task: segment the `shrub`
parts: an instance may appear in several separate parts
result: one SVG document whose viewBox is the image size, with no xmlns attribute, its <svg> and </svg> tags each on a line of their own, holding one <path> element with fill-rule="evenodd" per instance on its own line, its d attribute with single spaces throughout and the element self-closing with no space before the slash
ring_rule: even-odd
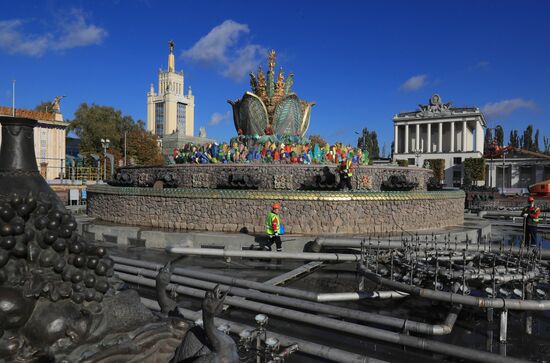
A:
<svg viewBox="0 0 550 363">
<path fill-rule="evenodd" d="M 471 181 L 481 181 L 485 180 L 485 159 L 481 158 L 466 158 L 463 163 L 464 169 L 464 177 L 467 177 L 471 179 Z"/>
<path fill-rule="evenodd" d="M 445 169 L 445 160 L 443 159 L 430 159 L 432 160 L 428 160 L 430 167 L 431 168 L 437 181 L 440 182 L 444 179 Z"/>
<path fill-rule="evenodd" d="M 408 160 L 397 160 L 398 167 L 399 166 L 404 167 L 408 167 L 409 163 L 408 164 Z"/>
</svg>

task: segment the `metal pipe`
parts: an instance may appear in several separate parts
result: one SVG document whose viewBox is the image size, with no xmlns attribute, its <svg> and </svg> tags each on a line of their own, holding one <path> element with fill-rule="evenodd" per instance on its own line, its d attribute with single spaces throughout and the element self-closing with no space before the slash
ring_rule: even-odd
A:
<svg viewBox="0 0 550 363">
<path fill-rule="evenodd" d="M 361 247 L 361 239 L 353 238 L 339 238 L 319 237 L 315 239 L 313 246 L 313 250 L 320 251 L 322 247 L 359 248 Z M 482 244 L 478 243 L 451 243 L 447 246 L 445 246 L 445 250 L 455 250 L 471 252 L 490 252 L 499 248 L 499 243 L 486 243 Z M 384 240 L 380 242 L 380 249 L 402 249 L 413 246 L 410 242 L 398 241 Z M 415 244 L 415 248 L 421 250 L 425 249 L 430 250 L 434 250 L 434 244 L 430 242 L 419 242 Z M 543 259 L 550 259 L 550 249 L 541 249 L 540 256 Z M 513 255 L 520 255 L 520 247 L 513 246 L 510 250 Z M 438 245 L 435 245 L 435 249 L 438 249 Z"/>
<path fill-rule="evenodd" d="M 505 299 L 498 299 L 478 297 L 461 295 L 448 292 L 427 289 L 398 282 L 389 280 L 381 277 L 365 269 L 361 264 L 358 270 L 372 281 L 385 286 L 401 291 L 407 292 L 411 294 L 434 300 L 447 302 L 455 304 L 460 304 L 482 308 L 506 308 L 512 310 L 532 310 L 541 311 L 550 310 L 550 300 L 527 300 Z"/>
<path fill-rule="evenodd" d="M 388 362 L 353 353 L 338 349 L 289 336 L 268 331 L 269 336 L 278 339 L 283 346 L 298 344 L 300 353 L 301 352 L 332 361 L 346 363 L 388 363 Z M 215 324 L 218 326 L 225 324 L 229 326 L 232 333 L 237 334 L 244 330 L 254 330 L 254 327 L 215 317 Z M 189 321 L 195 321 L 202 318 L 202 312 L 178 307 L 179 312 Z M 160 307 L 156 301 L 141 297 L 141 301 L 148 309 L 159 311 Z"/>
<path fill-rule="evenodd" d="M 436 324 L 432 325 L 407 319 L 396 318 L 379 314 L 359 311 L 342 307 L 307 301 L 244 289 L 222 285 L 220 286 L 224 291 L 228 289 L 231 295 L 243 297 L 250 299 L 292 307 L 298 309 L 311 311 L 322 314 L 332 315 L 344 318 L 382 325 L 428 335 L 442 335 L 449 334 L 452 330 L 460 309 L 451 309 L 443 324 Z M 205 290 L 211 290 L 218 284 L 215 283 L 182 277 L 173 275 L 171 280 L 179 284 Z M 130 273 L 154 279 L 157 275 L 157 271 L 138 269 L 134 267 L 115 264 L 114 269 L 119 272 Z"/>
<path fill-rule="evenodd" d="M 430 351 L 473 361 L 497 363 L 510 362 L 526 362 L 523 360 L 507 357 L 502 357 L 494 354 L 460 346 L 440 342 L 393 332 L 382 329 L 364 326 L 352 323 L 279 307 L 277 306 L 254 302 L 237 297 L 226 297 L 225 303 L 229 305 L 245 309 L 281 317 L 287 319 L 347 333 L 361 336 L 368 338 Z M 143 277 L 120 273 L 119 276 L 122 280 L 146 286 L 155 287 L 155 281 Z M 186 288 L 177 287 L 175 290 L 180 293 L 198 298 L 203 299 L 205 295 L 205 291 L 195 289 L 186 287 Z M 167 289 L 173 288 L 168 284 Z"/>
<path fill-rule="evenodd" d="M 315 302 L 326 302 L 331 300 L 324 300 L 322 299 L 330 299 L 332 295 L 336 299 L 340 298 L 340 300 L 332 300 L 333 301 L 344 301 L 338 296 L 333 294 L 320 294 L 319 293 L 272 285 L 269 281 L 264 283 L 235 278 L 202 271 L 198 271 L 185 268 L 175 268 L 172 274 L 190 277 L 192 278 L 220 283 L 232 286 L 247 288 L 274 294 L 287 296 Z M 406 296 L 404 293 L 395 291 L 375 291 L 371 292 L 363 292 L 341 293 L 346 295 L 352 300 L 356 300 L 354 294 L 358 294 L 363 298 L 382 299 L 397 298 Z M 116 256 L 110 256 L 118 265 L 128 265 L 143 268 L 147 268 L 157 271 L 164 266 L 157 263 L 147 261 L 130 259 Z"/>
<path fill-rule="evenodd" d="M 354 301 L 364 299 L 396 299 L 403 298 L 409 296 L 409 294 L 397 291 L 374 291 L 370 292 L 364 291 L 359 291 L 357 292 L 331 293 L 321 293 L 317 295 L 317 301 L 320 302 L 350 301 Z"/>
<path fill-rule="evenodd" d="M 192 270 L 188 268 L 183 268 L 175 267 L 173 273 L 175 274 L 224 284 L 234 286 L 242 287 L 276 294 L 304 299 L 312 301 L 316 301 L 317 297 L 317 293 L 284 287 L 236 278 L 229 276 L 225 276 L 207 272 Z M 157 270 L 163 267 L 163 265 L 149 261 L 137 260 L 111 255 L 111 257 L 116 263 Z"/>
<path fill-rule="evenodd" d="M 500 342 L 502 343 L 506 343 L 507 339 L 507 322 L 508 310 L 504 309 L 501 314 L 500 327 Z"/>
<path fill-rule="evenodd" d="M 203 248 L 171 247 L 167 247 L 166 250 L 169 253 L 187 255 L 212 256 L 215 257 L 233 257 L 256 258 L 279 259 L 306 260 L 313 261 L 317 261 L 356 262 L 360 260 L 360 255 L 354 254 L 328 253 L 300 253 L 278 252 L 260 251 L 215 249 Z"/>
</svg>

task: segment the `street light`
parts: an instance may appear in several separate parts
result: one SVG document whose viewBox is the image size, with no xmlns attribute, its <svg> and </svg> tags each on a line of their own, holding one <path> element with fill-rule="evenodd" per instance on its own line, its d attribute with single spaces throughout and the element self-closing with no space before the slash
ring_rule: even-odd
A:
<svg viewBox="0 0 550 363">
<path fill-rule="evenodd" d="M 493 178 L 492 168 L 493 166 L 493 159 L 494 153 L 495 151 L 491 149 L 491 145 L 489 145 L 489 150 L 484 150 L 484 156 L 485 156 L 487 151 L 490 155 L 491 161 L 490 167 L 488 168 L 489 176 L 489 187 L 493 187 L 493 182 L 492 184 Z M 494 136 L 490 142 L 492 144 L 496 142 L 496 128 L 487 128 L 487 132 L 492 134 L 494 130 Z M 495 184 L 496 186 L 496 181 Z"/>
<path fill-rule="evenodd" d="M 106 180 L 106 160 L 107 148 L 109 147 L 110 141 L 109 139 L 103 139 L 102 137 L 101 142 L 103 148 L 104 156 L 104 180 Z"/>
</svg>

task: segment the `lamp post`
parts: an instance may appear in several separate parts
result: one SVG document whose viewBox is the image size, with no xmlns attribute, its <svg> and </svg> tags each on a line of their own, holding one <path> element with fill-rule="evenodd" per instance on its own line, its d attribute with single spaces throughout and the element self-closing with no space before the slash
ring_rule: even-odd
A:
<svg viewBox="0 0 550 363">
<path fill-rule="evenodd" d="M 103 180 L 106 180 L 106 160 L 107 148 L 109 147 L 110 141 L 109 139 L 103 139 L 102 137 L 101 142 L 103 148 L 104 158 L 104 173 Z"/>
<path fill-rule="evenodd" d="M 16 114 L 15 107 L 15 92 L 16 80 L 13 80 L 12 83 L 12 115 L 14 118 Z"/>
<path fill-rule="evenodd" d="M 493 158 L 495 150 L 493 150 L 490 145 L 488 150 L 484 150 L 484 157 L 487 153 L 489 154 L 491 159 L 491 163 L 488 169 L 489 179 L 489 185 L 492 189 L 493 172 L 492 174 L 493 161 Z M 491 132 L 492 134 L 493 130 L 495 134 L 494 134 L 491 142 L 492 144 L 496 144 L 496 128 L 487 128 L 487 132 Z M 495 184 L 496 186 L 496 181 Z"/>
<path fill-rule="evenodd" d="M 124 166 L 127 166 L 127 131 L 125 131 L 124 134 Z"/>
<path fill-rule="evenodd" d="M 506 152 L 504 152 L 503 155 L 503 163 L 502 180 L 502 195 L 505 195 L 505 178 L 506 172 L 505 174 L 506 168 L 505 160 L 506 154 Z"/>
</svg>

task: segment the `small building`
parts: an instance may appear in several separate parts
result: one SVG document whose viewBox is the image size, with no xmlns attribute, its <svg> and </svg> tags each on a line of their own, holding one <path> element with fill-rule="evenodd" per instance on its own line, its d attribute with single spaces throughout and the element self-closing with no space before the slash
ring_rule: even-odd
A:
<svg viewBox="0 0 550 363">
<path fill-rule="evenodd" d="M 170 41 L 169 45 L 168 66 L 167 70 L 158 69 L 158 94 L 151 83 L 150 90 L 147 94 L 147 130 L 157 135 L 161 139 L 166 135 L 174 134 L 177 130 L 182 136 L 194 136 L 194 98 L 190 86 L 187 95 L 184 94 L 184 75 L 183 71 L 175 71 L 175 57 L 173 53 L 174 42 Z"/>
<path fill-rule="evenodd" d="M 527 188 L 531 185 L 545 180 L 550 179 L 550 155 L 541 154 L 511 147 L 506 147 L 510 150 L 493 158 L 486 158 L 487 169 L 485 182 L 487 186 L 499 188 L 501 190 L 513 192 L 514 191 L 509 189 L 517 189 L 517 192 L 525 193 Z"/>
<path fill-rule="evenodd" d="M 16 109 L 15 116 L 36 119 L 38 123 L 34 130 L 34 141 L 35 153 L 39 171 L 46 180 L 51 180 L 59 178 L 65 171 L 66 132 L 68 124 L 63 121 L 63 117 L 59 110 L 58 104 L 53 109 L 54 113 L 22 109 Z M 0 106 L 0 115 L 5 116 L 12 116 L 13 112 L 11 107 L 4 107 Z M 0 135 L 0 145 L 1 143 L 1 133 Z"/>
<path fill-rule="evenodd" d="M 445 186 L 458 186 L 462 185 L 463 171 L 462 163 L 467 158 L 479 158 L 483 157 L 485 119 L 481 111 L 476 107 L 453 108 L 451 102 L 443 103 L 439 95 L 433 94 L 427 105 L 420 105 L 417 111 L 399 113 L 393 117 L 394 127 L 394 147 L 393 160 L 408 160 L 409 165 L 423 166 L 426 160 L 435 159 L 445 159 Z"/>
</svg>

